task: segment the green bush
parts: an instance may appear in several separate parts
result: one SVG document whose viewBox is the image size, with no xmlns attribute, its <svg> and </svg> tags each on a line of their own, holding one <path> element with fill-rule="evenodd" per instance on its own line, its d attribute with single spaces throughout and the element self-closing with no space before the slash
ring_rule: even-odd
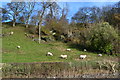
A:
<svg viewBox="0 0 120 80">
<path fill-rule="evenodd" d="M 87 30 L 86 31 L 85 36 L 86 40 L 85 38 L 86 42 L 85 40 L 85 46 L 86 46 L 90 49 L 95 50 L 93 51 L 98 51 L 106 53 L 112 53 L 114 46 L 115 46 L 114 43 L 116 43 L 117 40 L 118 42 L 119 36 L 117 32 L 117 30 L 116 30 L 110 25 L 108 24 L 110 23 L 104 22 L 103 23 L 99 23 L 95 25 Z"/>
</svg>

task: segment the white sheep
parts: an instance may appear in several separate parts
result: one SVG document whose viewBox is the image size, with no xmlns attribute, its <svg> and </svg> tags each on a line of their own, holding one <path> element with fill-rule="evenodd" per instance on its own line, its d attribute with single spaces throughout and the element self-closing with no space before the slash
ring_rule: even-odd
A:
<svg viewBox="0 0 120 80">
<path fill-rule="evenodd" d="M 57 77 L 52 77 L 55 79 Z"/>
<path fill-rule="evenodd" d="M 61 55 L 60 57 L 64 59 L 67 59 L 67 55 Z"/>
<path fill-rule="evenodd" d="M 53 53 L 49 52 L 48 51 L 47 55 L 52 56 L 53 56 Z"/>
<path fill-rule="evenodd" d="M 20 46 L 17 46 L 18 49 L 20 49 Z"/>
<path fill-rule="evenodd" d="M 103 54 L 99 54 L 97 55 L 101 57 L 102 55 Z"/>
<path fill-rule="evenodd" d="M 50 31 L 51 34 L 53 31 Z"/>
<path fill-rule="evenodd" d="M 84 53 L 85 52 L 88 50 L 84 49 Z"/>
<path fill-rule="evenodd" d="M 11 31 L 10 34 L 11 35 L 13 35 L 15 33 Z"/>
<path fill-rule="evenodd" d="M 55 35 L 57 33 L 52 33 L 52 35 Z"/>
<path fill-rule="evenodd" d="M 87 57 L 87 55 L 80 55 L 80 58 L 83 59 Z"/>
<path fill-rule="evenodd" d="M 71 51 L 71 49 L 66 49 L 66 51 Z"/>
</svg>

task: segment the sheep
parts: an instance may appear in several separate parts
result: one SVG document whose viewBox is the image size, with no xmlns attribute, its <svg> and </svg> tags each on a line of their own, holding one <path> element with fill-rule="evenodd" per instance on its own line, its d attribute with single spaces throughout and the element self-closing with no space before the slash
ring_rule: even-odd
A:
<svg viewBox="0 0 120 80">
<path fill-rule="evenodd" d="M 97 55 L 101 57 L 102 55 L 103 54 L 99 54 Z"/>
<path fill-rule="evenodd" d="M 20 49 L 20 46 L 17 46 L 18 49 Z"/>
<path fill-rule="evenodd" d="M 12 35 L 15 33 L 11 31 L 9 34 Z"/>
<path fill-rule="evenodd" d="M 71 49 L 66 49 L 66 51 L 71 51 Z"/>
<path fill-rule="evenodd" d="M 84 53 L 85 52 L 88 50 L 84 49 Z"/>
<path fill-rule="evenodd" d="M 80 59 L 83 59 L 87 57 L 87 55 L 80 55 Z"/>
<path fill-rule="evenodd" d="M 61 55 L 60 57 L 64 59 L 67 59 L 67 55 Z"/>
<path fill-rule="evenodd" d="M 26 35 L 27 35 L 27 33 L 23 33 Z"/>
<path fill-rule="evenodd" d="M 50 31 L 51 34 L 53 31 Z"/>
<path fill-rule="evenodd" d="M 52 35 L 55 35 L 57 33 L 52 33 Z"/>
<path fill-rule="evenodd" d="M 53 53 L 49 52 L 48 51 L 47 55 L 52 56 L 53 56 Z"/>
<path fill-rule="evenodd" d="M 2 67 L 0 67 L 0 70 L 2 70 Z"/>
</svg>

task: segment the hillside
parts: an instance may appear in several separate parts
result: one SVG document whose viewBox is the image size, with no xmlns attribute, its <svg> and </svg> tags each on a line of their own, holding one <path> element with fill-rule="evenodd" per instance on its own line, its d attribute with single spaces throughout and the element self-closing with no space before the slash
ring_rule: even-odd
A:
<svg viewBox="0 0 120 80">
<path fill-rule="evenodd" d="M 106 77 L 111 71 L 114 72 L 119 71 L 118 64 L 119 66 L 118 59 L 119 61 L 118 56 L 109 56 L 105 54 L 102 54 L 104 55 L 100 57 L 97 53 L 94 53 L 82 51 L 80 50 L 78 45 L 76 45 L 68 43 L 64 43 L 59 41 L 47 42 L 41 42 L 41 44 L 36 43 L 38 42 L 32 41 L 32 39 L 25 36 L 26 31 L 24 27 L 20 26 L 6 28 L 4 27 L 9 25 L 3 25 L 3 34 L 6 34 L 12 31 L 15 33 L 12 35 L 7 36 L 7 35 L 2 37 L 2 62 L 8 64 L 4 65 L 3 72 L 3 76 L 4 78 L 6 74 L 8 78 L 12 73 L 14 78 L 16 76 L 18 79 L 23 72 L 22 76 L 23 78 L 27 75 L 31 77 L 31 78 L 34 77 L 42 76 L 44 77 L 45 75 L 41 73 L 45 73 L 46 75 L 46 68 L 47 68 L 49 72 L 47 73 L 49 74 L 53 73 L 54 69 L 57 69 L 55 73 L 54 74 L 57 74 L 57 71 L 59 71 L 59 69 L 68 70 L 69 68 L 69 72 L 68 74 L 67 71 L 66 71 L 65 76 L 69 75 L 69 77 L 73 76 L 69 73 L 74 73 L 72 74 L 75 75 L 81 75 L 85 76 L 84 74 L 89 77 L 95 77 L 97 74 L 99 78 L 104 76 L 100 75 L 102 73 L 106 74 Z M 68 55 L 68 58 L 66 59 L 59 58 L 61 54 L 65 54 Z M 81 59 L 78 57 L 82 54 L 88 55 L 87 56 L 85 59 Z M 53 56 L 46 56 L 47 52 L 52 52 L 53 54 Z M 63 76 L 61 75 L 64 73 L 61 73 L 62 71 L 58 74 L 60 75 L 55 75 L 57 77 Z M 30 68 L 32 76 L 29 75 L 29 68 Z M 40 69 L 44 70 L 42 72 L 40 71 L 35 71 L 36 70 L 42 70 Z M 19 49 L 17 48 L 18 44 L 21 48 Z M 71 49 L 71 51 L 66 51 L 66 49 Z M 42 75 L 37 75 L 37 73 L 41 74 Z M 68 62 L 66 63 L 60 63 L 62 62 Z M 22 71 L 19 71 L 21 67 Z M 13 71 L 18 71 L 18 73 L 17 73 Z M 42 63 L 44 62 L 48 64 L 46 64 Z M 89 74 L 94 74 L 94 76 Z M 24 71 L 23 69 L 25 69 L 25 73 Z M 77 69 L 77 71 L 75 70 L 73 69 Z M 34 70 L 35 72 L 35 74 L 34 75 Z M 50 67 L 53 66 L 53 68 Z M 117 73 L 116 77 L 118 75 Z M 53 75 L 50 77 L 54 76 L 54 75 Z M 72 71 L 74 70 L 75 72 Z M 8 73 L 10 72 L 11 74 Z M 28 71 L 26 71 L 27 69 Z M 99 76 L 98 74 L 99 72 Z M 110 77 L 112 77 L 111 75 Z M 32 64 L 29 64 L 30 63 Z M 41 65 L 38 65 L 39 64 Z M 11 72 L 12 71 L 14 72 Z M 20 72 L 22 73 L 19 73 Z"/>
<path fill-rule="evenodd" d="M 17 26 L 15 27 L 3 28 L 3 32 L 5 34 L 6 32 L 6 34 L 12 31 L 14 32 L 14 34 L 9 36 L 3 36 L 2 39 L 3 43 L 2 41 L 2 47 L 3 53 L 2 55 L 3 59 L 2 57 L 3 62 L 8 62 L 6 63 L 11 62 L 61 62 L 61 61 L 65 62 L 69 62 L 73 61 L 71 62 L 86 61 L 94 61 L 107 60 L 111 60 L 116 62 L 119 59 L 115 56 L 113 56 L 103 55 L 102 57 L 98 57 L 98 54 L 94 53 L 87 52 L 81 51 L 73 46 L 76 46 L 74 45 L 69 45 L 69 44 L 56 41 L 52 42 L 43 42 L 40 44 L 39 44 L 31 39 L 25 36 L 25 28 L 21 26 Z M 82 54 L 86 54 L 87 56 L 87 58 L 83 60 L 79 59 L 79 55 Z M 66 54 L 68 55 L 68 59 L 67 60 L 65 59 L 61 59 L 60 56 L 62 54 Z M 54 56 L 46 56 L 47 52 L 52 52 Z M 68 48 L 72 49 L 71 50 L 70 52 L 65 50 Z M 17 49 L 17 46 L 21 46 L 21 48 L 19 49 Z M 6 26 L 8 25 L 3 25 L 3 27 Z"/>
</svg>

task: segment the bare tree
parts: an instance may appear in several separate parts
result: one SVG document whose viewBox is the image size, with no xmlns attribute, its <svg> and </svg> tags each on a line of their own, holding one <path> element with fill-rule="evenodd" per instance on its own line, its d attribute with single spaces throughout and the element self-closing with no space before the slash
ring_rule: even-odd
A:
<svg viewBox="0 0 120 80">
<path fill-rule="evenodd" d="M 24 2 L 10 2 L 12 3 L 8 3 L 7 6 L 8 7 L 3 8 L 6 10 L 4 10 L 6 15 L 9 17 L 5 17 L 8 19 L 6 20 L 12 20 L 13 24 L 13 28 L 15 26 L 16 22 L 19 17 L 20 14 L 23 10 L 25 6 Z"/>
<path fill-rule="evenodd" d="M 67 15 L 68 17 L 69 7 L 67 3 L 63 6 L 63 8 L 61 13 L 60 22 L 62 25 L 62 31 L 65 33 L 69 33 L 68 22 Z"/>
<path fill-rule="evenodd" d="M 30 24 L 35 25 L 37 28 L 39 20 L 38 17 L 38 13 L 36 11 L 36 14 L 31 16 L 30 20 L 31 18 L 30 23 Z"/>
<path fill-rule="evenodd" d="M 26 27 L 27 29 L 29 22 L 30 18 L 34 10 L 35 4 L 35 2 L 26 2 L 25 5 L 25 9 L 23 13 L 24 17 L 23 15 L 25 21 Z"/>
<path fill-rule="evenodd" d="M 53 2 L 53 3 L 49 8 L 48 14 L 45 16 L 45 26 L 51 30 L 54 28 L 52 27 L 56 27 L 54 25 L 58 22 L 61 16 L 60 17 L 61 13 L 60 10 L 61 10 L 60 6 L 55 2 Z"/>
<path fill-rule="evenodd" d="M 52 2 L 41 2 L 40 5 L 41 9 L 38 13 L 39 19 L 38 25 L 39 29 L 39 44 L 41 41 L 41 33 L 40 35 L 41 31 L 41 25 L 43 21 L 45 13 L 45 11 L 54 3 Z"/>
</svg>

